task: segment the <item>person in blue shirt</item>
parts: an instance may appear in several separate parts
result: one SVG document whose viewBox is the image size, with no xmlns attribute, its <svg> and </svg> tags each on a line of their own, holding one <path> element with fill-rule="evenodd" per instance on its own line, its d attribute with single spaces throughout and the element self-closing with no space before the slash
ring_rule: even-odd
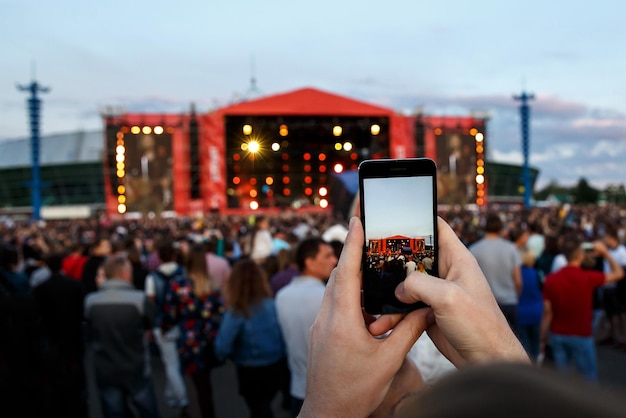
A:
<svg viewBox="0 0 626 418">
<path fill-rule="evenodd" d="M 218 360 L 223 360 L 229 357 L 236 363 L 239 392 L 244 399 L 250 411 L 251 418 L 270 418 L 274 416 L 271 407 L 272 400 L 284 383 L 283 379 L 289 375 L 286 363 L 286 349 L 278 322 L 274 301 L 267 277 L 261 267 L 251 259 L 241 259 L 235 263 L 225 291 L 230 306 L 224 315 L 220 329 L 215 341 L 215 354 Z"/>
<path fill-rule="evenodd" d="M 539 274 L 535 266 L 536 257 L 531 250 L 526 249 L 522 251 L 522 265 L 521 269 L 522 283 L 522 290 L 519 297 L 518 304 L 518 335 L 521 342 L 532 361 L 537 361 L 540 351 L 540 328 L 543 310 L 543 299 L 540 284 Z"/>
</svg>

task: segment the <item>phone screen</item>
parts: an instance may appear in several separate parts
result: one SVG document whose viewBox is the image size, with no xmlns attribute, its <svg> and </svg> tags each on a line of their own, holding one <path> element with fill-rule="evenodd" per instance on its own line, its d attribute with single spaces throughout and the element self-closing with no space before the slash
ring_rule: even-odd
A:
<svg viewBox="0 0 626 418">
<path fill-rule="evenodd" d="M 437 276 L 436 185 L 434 162 L 423 163 L 423 159 L 415 159 L 415 165 L 409 162 L 406 170 L 388 170 L 383 161 L 379 167 L 371 170 L 364 169 L 361 178 L 361 205 L 365 234 L 365 244 L 363 254 L 363 294 L 365 310 L 371 314 L 405 312 L 426 306 L 422 303 L 412 304 L 405 304 L 398 301 L 395 296 L 395 288 L 411 273 L 416 271 Z"/>
</svg>

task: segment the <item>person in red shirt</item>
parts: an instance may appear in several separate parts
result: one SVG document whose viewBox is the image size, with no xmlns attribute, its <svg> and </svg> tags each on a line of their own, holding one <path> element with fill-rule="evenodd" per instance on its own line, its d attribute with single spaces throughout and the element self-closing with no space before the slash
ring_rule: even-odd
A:
<svg viewBox="0 0 626 418">
<path fill-rule="evenodd" d="M 605 245 L 599 241 L 594 243 L 591 249 L 596 255 L 604 258 L 610 264 L 610 271 L 606 273 L 590 270 L 584 270 L 581 266 L 585 256 L 585 250 L 580 239 L 576 236 L 566 237 L 562 246 L 562 251 L 568 262 L 567 266 L 558 271 L 547 276 L 543 289 L 544 309 L 541 331 L 543 346 L 547 340 L 548 330 L 556 368 L 566 371 L 573 360 L 578 371 L 591 381 L 597 381 L 597 370 L 595 346 L 592 334 L 593 300 L 594 290 L 599 286 L 619 280 L 623 277 L 623 270 L 610 255 Z"/>
<path fill-rule="evenodd" d="M 71 253 L 64 258 L 62 262 L 62 269 L 65 273 L 67 277 L 69 277 L 78 281 L 82 281 L 82 276 L 83 268 L 87 260 L 87 256 L 84 255 L 84 250 L 83 246 L 79 243 L 75 243 L 71 248 Z"/>
</svg>

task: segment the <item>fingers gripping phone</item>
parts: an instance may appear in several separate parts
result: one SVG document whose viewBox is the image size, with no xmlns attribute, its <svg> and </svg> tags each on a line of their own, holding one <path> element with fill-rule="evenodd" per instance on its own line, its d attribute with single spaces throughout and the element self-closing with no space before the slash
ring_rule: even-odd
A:
<svg viewBox="0 0 626 418">
<path fill-rule="evenodd" d="M 360 213 L 365 233 L 365 242 L 362 259 L 363 283 L 363 306 L 369 314 L 401 313 L 427 306 L 423 303 L 407 304 L 398 301 L 395 295 L 395 289 L 413 270 L 437 276 L 438 272 L 436 166 L 433 160 L 424 158 L 398 159 L 365 160 L 359 166 Z"/>
</svg>

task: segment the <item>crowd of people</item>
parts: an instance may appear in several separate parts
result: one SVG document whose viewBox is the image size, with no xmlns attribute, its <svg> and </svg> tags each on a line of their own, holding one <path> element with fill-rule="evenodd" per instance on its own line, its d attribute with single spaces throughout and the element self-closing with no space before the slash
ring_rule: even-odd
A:
<svg viewBox="0 0 626 418">
<path fill-rule="evenodd" d="M 0 226 L 0 322 L 0 393 L 13 394 L 7 401 L 22 416 L 88 416 L 87 398 L 99 400 L 104 416 L 121 416 L 130 411 L 141 416 L 159 416 L 149 357 L 158 355 L 165 371 L 164 403 L 189 417 L 189 398 L 184 375 L 193 383 L 202 417 L 215 417 L 210 371 L 231 360 L 237 369 L 238 391 L 253 417 L 273 417 L 271 402 L 278 395 L 293 416 L 333 416 L 320 411 L 320 394 L 330 396 L 336 371 L 327 367 L 333 356 L 323 359 L 325 332 L 336 332 L 331 310 L 346 308 L 329 305 L 332 293 L 325 284 L 332 274 L 358 274 L 363 243 L 358 248 L 359 256 L 342 254 L 348 223 L 327 213 L 288 212 L 270 216 L 231 216 L 211 214 L 199 219 L 182 218 L 127 220 L 98 219 L 31 223 L 7 222 Z M 449 208 L 440 212 L 439 274 L 452 282 L 474 270 L 452 263 L 446 251 L 467 251 L 477 262 L 488 286 L 474 296 L 493 301 L 508 323 L 508 332 L 496 325 L 503 350 L 496 358 L 529 356 L 536 364 L 549 363 L 566 372 L 571 361 L 588 380 L 596 381 L 595 344 L 626 344 L 626 293 L 621 280 L 626 260 L 626 207 L 568 206 L 525 209 L 492 206 L 489 211 Z M 491 352 L 462 353 L 444 321 L 449 320 L 437 301 L 423 298 L 429 291 L 415 293 L 431 307 L 403 318 L 383 315 L 366 327 L 381 343 L 408 338 L 388 353 L 391 374 L 378 383 L 388 390 L 390 379 L 415 375 L 400 353 L 418 336 L 405 325 L 419 317 L 440 352 L 457 367 Z M 411 301 L 413 286 L 425 286 L 414 279 L 430 269 L 433 257 L 413 253 L 401 260 L 406 294 L 397 297 Z M 91 360 L 98 396 L 87 395 L 85 359 Z M 395 402 L 385 391 L 376 406 L 381 412 Z M 342 408 L 341 399 L 323 406 Z M 350 267 L 336 267 L 340 255 Z M 443 223 L 450 225 L 449 236 L 441 233 Z M 487 305 L 476 314 L 493 315 Z M 394 327 L 393 338 L 379 338 Z M 432 321 L 443 329 L 433 332 Z M 485 331 L 485 345 L 493 331 Z M 459 246 L 447 241 L 456 238 Z"/>
</svg>

